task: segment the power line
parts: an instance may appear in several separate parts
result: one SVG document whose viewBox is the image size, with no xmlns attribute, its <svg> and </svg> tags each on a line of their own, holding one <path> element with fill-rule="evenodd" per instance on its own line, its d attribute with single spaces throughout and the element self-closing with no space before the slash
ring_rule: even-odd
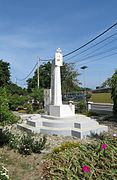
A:
<svg viewBox="0 0 117 180">
<path fill-rule="evenodd" d="M 117 51 L 116 53 L 110 54 L 96 59 L 94 59 L 90 61 L 83 63 L 79 64 L 79 66 L 85 65 L 93 62 L 101 60 L 105 58 L 111 57 L 112 56 L 117 55 Z"/>
<path fill-rule="evenodd" d="M 117 25 L 117 23 L 114 24 L 101 33 L 97 36 L 86 43 L 78 48 L 62 56 L 65 57 L 76 52 L 77 51 L 83 48 L 97 39 L 106 33 L 110 30 Z"/>
<path fill-rule="evenodd" d="M 78 48 L 62 56 L 65 57 L 76 52 L 77 51 L 83 48 L 97 39 L 106 33 L 110 30 L 117 25 L 117 23 L 114 24 L 101 33 L 97 36 L 86 43 Z M 24 78 L 22 79 L 16 79 L 19 81 L 23 81 L 27 79 L 31 74 L 33 72 L 37 65 L 37 62 L 36 64 L 29 74 Z M 43 60 L 45 59 L 39 59 L 42 61 L 49 61 L 54 59 Z M 111 37 L 113 36 L 112 34 Z M 97 43 L 98 44 L 101 42 Z M 117 34 L 116 32 L 115 34 Z"/>
<path fill-rule="evenodd" d="M 36 63 L 32 70 L 30 72 L 25 78 L 21 79 L 16 79 L 19 81 L 23 81 L 27 79 L 32 73 L 36 67 L 37 65 L 37 63 Z"/>
<path fill-rule="evenodd" d="M 85 57 L 80 59 L 73 63 L 78 63 L 82 61 L 84 61 L 90 58 L 94 57 L 99 56 L 112 51 L 117 49 L 117 45 L 116 47 L 114 47 L 105 51 L 103 51 L 99 53 L 89 56 L 85 56 Z"/>
<path fill-rule="evenodd" d="M 65 57 L 69 55 L 72 54 L 77 51 L 85 47 L 86 46 L 100 37 L 110 30 L 117 25 L 117 23 L 114 24 L 101 33 L 97 36 L 86 43 L 78 48 L 62 56 Z M 111 37 L 116 35 L 117 33 L 115 33 L 111 35 L 103 40 L 92 46 L 78 54 L 81 54 L 86 51 L 94 47 L 108 39 L 111 38 Z M 40 61 L 45 61 L 46 62 L 55 60 L 53 59 L 55 58 L 51 58 L 47 59 L 40 59 Z M 74 56 L 72 57 L 74 57 L 78 56 L 76 55 Z M 68 58 L 67 60 L 69 60 Z"/>
<path fill-rule="evenodd" d="M 32 73 L 36 67 L 38 63 L 38 61 L 30 72 L 25 78 L 21 79 L 15 78 L 19 81 L 23 81 L 27 79 Z M 42 59 L 40 59 L 40 61 L 45 61 L 43 62 L 47 61 L 46 62 L 50 60 Z M 51 58 L 50 61 L 52 60 Z"/>
<path fill-rule="evenodd" d="M 117 33 L 115 33 L 111 35 L 97 43 L 90 47 L 84 50 L 79 53 L 78 53 L 75 55 L 65 60 L 67 61 L 71 60 L 81 54 L 89 50 L 90 49 L 91 49 L 100 44 L 114 36 L 117 35 Z M 113 41 L 113 40 L 112 39 L 112 41 Z M 109 43 L 110 43 L 110 42 L 109 41 Z"/>
<path fill-rule="evenodd" d="M 82 57 L 85 57 L 89 55 L 94 54 L 94 52 L 95 52 L 101 49 L 109 44 L 114 43 L 112 42 L 117 41 L 117 39 L 113 39 L 113 40 L 107 43 L 102 46 L 101 46 L 98 48 L 89 53 Z"/>
</svg>

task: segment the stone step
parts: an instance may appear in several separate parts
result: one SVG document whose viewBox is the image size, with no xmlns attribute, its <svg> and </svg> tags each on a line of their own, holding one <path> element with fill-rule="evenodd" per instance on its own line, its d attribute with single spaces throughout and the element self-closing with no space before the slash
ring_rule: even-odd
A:
<svg viewBox="0 0 117 180">
<path fill-rule="evenodd" d="M 74 116 L 63 117 L 60 117 L 48 115 L 41 115 L 41 117 L 45 119 L 56 120 L 71 120 L 76 119 L 76 118 L 75 114 Z"/>
<path fill-rule="evenodd" d="M 40 133 L 40 128 L 37 128 L 24 123 L 20 124 L 17 124 L 17 128 L 21 130 L 25 131 L 29 133 Z"/>
<path fill-rule="evenodd" d="M 104 131 L 108 131 L 108 127 L 103 125 L 98 125 L 94 127 L 86 128 L 78 129 L 80 128 L 65 128 L 67 127 L 61 128 L 49 127 L 43 126 L 33 127 L 29 125 L 25 124 L 19 124 L 16 126 L 20 129 L 28 131 L 27 132 L 47 134 L 51 135 L 55 134 L 58 135 L 75 136 L 81 139 L 84 138 L 89 135 L 90 137 L 91 133 L 97 134 L 95 133 L 99 134 Z"/>
<path fill-rule="evenodd" d="M 42 126 L 42 120 L 44 119 L 38 118 L 39 119 L 35 119 L 31 118 L 33 119 L 27 119 L 27 124 L 34 127 Z"/>
<path fill-rule="evenodd" d="M 85 120 L 87 121 L 82 121 L 78 122 L 80 121 L 76 122 L 78 121 L 74 122 L 74 128 L 77 128 L 82 129 L 87 128 L 94 127 L 99 125 L 99 123 L 94 120 L 89 121 Z"/>
<path fill-rule="evenodd" d="M 27 122 L 28 125 L 35 127 L 42 126 L 60 128 L 64 127 L 69 128 L 88 128 L 98 125 L 98 124 L 99 123 L 94 120 L 90 120 L 90 121 L 86 119 L 85 121 L 80 119 L 70 120 L 63 119 L 59 120 L 48 119 L 42 118 L 35 119 L 31 118 L 33 119 L 28 119 Z"/>
<path fill-rule="evenodd" d="M 86 136 L 90 136 L 93 132 L 93 134 L 98 134 L 99 136 L 100 133 L 107 132 L 108 131 L 108 127 L 103 125 L 96 125 L 98 126 L 88 128 L 84 128 L 80 129 L 76 128 L 72 129 L 71 134 L 73 136 L 75 136 L 81 139 L 86 138 Z"/>
<path fill-rule="evenodd" d="M 41 118 L 37 120 L 29 119 L 27 120 L 27 124 L 34 127 L 44 126 L 47 127 L 53 127 L 57 128 L 55 127 L 59 128 L 66 127 L 67 128 L 71 128 L 72 127 L 73 128 L 74 126 L 74 122 L 72 121 L 65 120 L 67 121 L 63 120 L 65 121 L 59 120 L 55 120 L 57 121 L 43 118 Z"/>
</svg>

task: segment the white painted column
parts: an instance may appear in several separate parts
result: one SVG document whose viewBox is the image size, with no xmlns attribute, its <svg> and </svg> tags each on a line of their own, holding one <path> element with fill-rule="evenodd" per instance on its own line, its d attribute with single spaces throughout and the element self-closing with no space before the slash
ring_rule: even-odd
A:
<svg viewBox="0 0 117 180">
<path fill-rule="evenodd" d="M 58 48 L 55 54 L 55 57 L 53 63 L 52 61 L 51 76 L 51 95 L 52 99 L 51 103 L 52 105 L 56 105 L 58 106 L 62 105 L 62 101 L 61 86 L 61 78 L 60 67 L 62 66 L 63 62 L 63 57 L 61 51 L 61 50 L 62 49 Z"/>
<path fill-rule="evenodd" d="M 56 66 L 55 64 L 54 75 L 54 105 L 62 105 L 62 101 L 61 86 L 61 79 L 60 66 Z"/>
</svg>

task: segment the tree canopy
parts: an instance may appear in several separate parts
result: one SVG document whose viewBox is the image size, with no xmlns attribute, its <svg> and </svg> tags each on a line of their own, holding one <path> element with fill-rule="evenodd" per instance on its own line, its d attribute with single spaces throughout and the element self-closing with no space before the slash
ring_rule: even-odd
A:
<svg viewBox="0 0 117 180">
<path fill-rule="evenodd" d="M 112 88 L 111 95 L 114 103 L 113 108 L 113 112 L 116 116 L 117 114 L 117 70 L 116 70 L 111 79 L 111 86 Z"/>
<path fill-rule="evenodd" d="M 73 65 L 73 64 L 64 63 L 62 67 L 61 68 L 61 72 L 62 88 L 62 92 L 64 93 L 73 91 L 77 90 L 79 83 L 77 78 L 79 74 L 78 73 L 75 69 Z M 51 63 L 49 62 L 45 64 L 40 66 L 39 71 L 39 76 L 40 88 L 50 89 L 48 88 L 50 88 L 51 76 Z M 33 88 L 37 87 L 37 70 L 36 70 L 33 77 L 28 79 L 27 81 L 28 85 L 28 91 L 32 91 Z"/>
<path fill-rule="evenodd" d="M 113 73 L 112 77 L 108 78 L 102 85 L 102 87 L 107 87 L 111 88 L 111 97 L 113 101 L 113 105 L 114 103 L 113 107 L 113 111 L 114 115 L 117 115 L 117 70 L 115 70 L 114 75 Z"/>
<path fill-rule="evenodd" d="M 102 84 L 101 87 L 104 88 L 111 88 L 111 78 L 106 79 Z"/>
<path fill-rule="evenodd" d="M 5 87 L 3 86 L 7 85 L 10 80 L 10 64 L 7 62 L 2 61 L 4 60 L 0 60 L 0 87 Z"/>
</svg>

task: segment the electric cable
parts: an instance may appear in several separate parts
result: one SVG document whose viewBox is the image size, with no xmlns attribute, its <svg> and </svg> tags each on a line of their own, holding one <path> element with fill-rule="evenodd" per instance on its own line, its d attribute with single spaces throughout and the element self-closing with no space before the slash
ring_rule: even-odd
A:
<svg viewBox="0 0 117 180">
<path fill-rule="evenodd" d="M 110 30 L 117 25 L 117 23 L 114 24 L 105 30 L 94 38 L 89 41 L 83 45 L 76 49 L 62 56 L 64 57 L 69 56 L 69 55 L 74 53 L 83 48 L 97 39 L 106 33 Z"/>
<path fill-rule="evenodd" d="M 114 47 L 105 51 L 103 51 L 99 53 L 89 56 L 85 56 L 85 57 L 80 59 L 73 63 L 75 64 L 86 60 L 93 57 L 99 56 L 112 51 L 117 49 L 117 46 Z"/>
<path fill-rule="evenodd" d="M 19 79 L 17 78 L 18 81 L 23 81 L 27 79 L 32 73 L 36 67 L 37 65 L 37 63 L 36 63 L 32 70 L 30 72 L 25 78 L 21 79 Z"/>
<path fill-rule="evenodd" d="M 111 57 L 112 56 L 117 55 L 117 51 L 116 53 L 113 53 L 99 58 L 95 59 L 92 60 L 84 63 L 79 64 L 79 66 L 85 65 L 93 62 L 101 60 L 105 58 Z"/>
<path fill-rule="evenodd" d="M 89 50 L 90 49 L 91 49 L 100 44 L 114 36 L 117 35 L 117 32 L 113 34 L 104 39 L 90 47 L 84 50 L 79 53 L 78 53 L 71 57 L 65 60 L 67 61 L 71 60 L 81 54 Z"/>
</svg>

